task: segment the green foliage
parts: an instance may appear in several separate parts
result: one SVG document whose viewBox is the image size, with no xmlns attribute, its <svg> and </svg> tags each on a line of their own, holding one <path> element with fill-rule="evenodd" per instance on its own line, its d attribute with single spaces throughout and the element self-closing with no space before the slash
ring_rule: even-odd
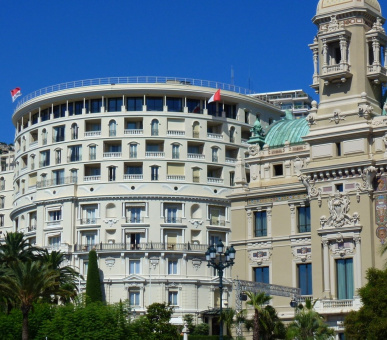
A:
<svg viewBox="0 0 387 340">
<path fill-rule="evenodd" d="M 86 286 L 86 294 L 90 301 L 91 302 L 102 302 L 102 294 L 100 278 L 98 266 L 97 261 L 97 255 L 95 250 L 91 250 L 89 253 L 89 258 L 87 275 Z"/>
<path fill-rule="evenodd" d="M 219 339 L 219 335 L 212 335 L 214 336 L 206 335 L 189 335 L 189 340 L 217 340 Z M 226 340 L 231 340 L 234 339 L 230 336 L 224 336 L 223 339 Z M 179 336 L 181 337 L 178 339 L 182 340 L 183 338 L 183 336 Z"/>
<path fill-rule="evenodd" d="M 300 304 L 296 309 L 296 314 L 293 322 L 288 325 L 286 336 L 287 339 L 308 340 L 313 340 L 315 339 L 320 340 L 333 339 L 334 331 L 327 326 L 324 321 L 323 317 L 314 310 L 314 306 L 317 300 L 313 304 L 310 299 L 306 299 L 305 305 Z"/>
<path fill-rule="evenodd" d="M 260 335 L 262 324 L 266 318 L 268 318 L 268 312 L 265 308 L 266 304 L 270 301 L 272 297 L 262 292 L 255 293 L 251 292 L 247 292 L 247 296 L 250 300 L 246 304 L 253 306 L 254 310 L 253 336 L 253 340 L 260 340 Z"/>
<path fill-rule="evenodd" d="M 209 325 L 206 323 L 202 323 L 197 325 L 196 325 L 193 332 L 192 331 L 192 335 L 198 336 L 201 335 L 207 336 L 209 333 Z M 190 340 L 192 338 L 191 334 L 190 336 Z"/>
<path fill-rule="evenodd" d="M 385 292 L 387 288 L 387 269 L 383 270 L 379 270 L 374 268 L 367 269 L 367 284 L 358 290 L 363 304 L 359 311 L 349 313 L 344 322 L 346 336 L 351 339 L 366 339 L 370 340 L 385 339 L 387 332 L 387 298 Z"/>
<path fill-rule="evenodd" d="M 185 314 L 183 318 L 184 322 L 187 323 L 187 326 L 190 334 L 192 334 L 195 328 L 195 326 L 193 322 L 194 320 L 194 316 L 191 314 Z"/>
</svg>

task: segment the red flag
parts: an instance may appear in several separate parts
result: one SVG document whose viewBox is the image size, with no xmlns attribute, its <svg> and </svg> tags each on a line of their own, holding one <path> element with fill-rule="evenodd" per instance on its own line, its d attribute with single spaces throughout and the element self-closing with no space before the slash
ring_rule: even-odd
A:
<svg viewBox="0 0 387 340">
<path fill-rule="evenodd" d="M 11 92 L 12 100 L 13 103 L 18 97 L 22 95 L 21 93 L 21 89 L 18 87 L 17 87 L 9 92 Z"/>
<path fill-rule="evenodd" d="M 208 103 L 219 101 L 221 101 L 220 89 L 209 99 Z"/>
</svg>

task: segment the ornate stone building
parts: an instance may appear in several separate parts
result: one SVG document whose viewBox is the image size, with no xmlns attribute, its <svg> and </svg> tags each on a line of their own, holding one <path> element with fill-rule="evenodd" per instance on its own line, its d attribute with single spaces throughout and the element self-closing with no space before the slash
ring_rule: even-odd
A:
<svg viewBox="0 0 387 340">
<path fill-rule="evenodd" d="M 270 126 L 269 131 L 259 139 L 252 139 L 246 164 L 250 170 L 250 183 L 240 182 L 232 195 L 232 219 L 246 228 L 233 228 L 232 242 L 237 250 L 234 274 L 243 279 L 301 288 L 301 299 L 308 296 L 318 300 L 316 309 L 327 317 L 328 324 L 336 330 L 338 339 L 343 337 L 343 322 L 345 314 L 360 307 L 357 289 L 364 285 L 366 270 L 370 267 L 382 267 L 387 259 L 380 256 L 380 248 L 386 238 L 386 212 L 387 120 L 382 93 L 386 82 L 387 39 L 380 4 L 375 0 L 320 0 L 313 21 L 317 27 L 317 34 L 310 46 L 313 53 L 314 70 L 312 87 L 319 93 L 320 103 L 313 102 L 306 120 L 285 119 Z M 294 312 L 289 305 L 290 298 L 274 297 L 273 303 L 282 318 L 291 319 Z"/>
</svg>

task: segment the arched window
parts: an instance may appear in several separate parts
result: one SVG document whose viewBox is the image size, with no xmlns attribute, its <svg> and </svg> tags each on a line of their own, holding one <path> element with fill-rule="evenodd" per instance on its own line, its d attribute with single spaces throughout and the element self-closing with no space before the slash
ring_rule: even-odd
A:
<svg viewBox="0 0 387 340">
<path fill-rule="evenodd" d="M 78 125 L 75 123 L 73 123 L 71 127 L 71 139 L 74 140 L 78 139 Z"/>
<path fill-rule="evenodd" d="M 5 190 L 5 181 L 4 177 L 1 177 L 0 180 L 0 190 Z"/>
<path fill-rule="evenodd" d="M 115 120 L 111 120 L 109 123 L 109 136 L 111 137 L 115 137 L 116 135 L 116 128 L 117 124 Z"/>
<path fill-rule="evenodd" d="M 151 135 L 154 136 L 158 136 L 159 134 L 159 121 L 157 119 L 153 119 L 155 120 L 152 120 L 151 125 Z"/>
<path fill-rule="evenodd" d="M 197 121 L 193 123 L 193 138 L 199 138 L 200 128 L 200 126 L 199 121 L 198 123 Z"/>
<path fill-rule="evenodd" d="M 235 127 L 231 127 L 230 130 L 229 134 L 230 138 L 230 142 L 233 143 L 235 143 Z"/>
<path fill-rule="evenodd" d="M 42 132 L 42 144 L 45 145 L 47 144 L 47 133 L 46 129 L 43 129 Z"/>
<path fill-rule="evenodd" d="M 106 205 L 106 212 L 105 216 L 108 218 L 110 218 L 117 217 L 116 212 L 116 208 L 115 204 L 111 203 L 110 203 Z"/>
</svg>

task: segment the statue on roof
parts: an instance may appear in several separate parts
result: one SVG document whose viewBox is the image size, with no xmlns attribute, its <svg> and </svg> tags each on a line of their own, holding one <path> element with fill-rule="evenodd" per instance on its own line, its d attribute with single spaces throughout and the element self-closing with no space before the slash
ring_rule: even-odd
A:
<svg viewBox="0 0 387 340">
<path fill-rule="evenodd" d="M 252 132 L 252 137 L 262 137 L 264 136 L 264 132 L 262 126 L 260 122 L 260 118 L 258 114 L 256 116 L 256 120 L 253 126 L 254 127 L 250 129 L 251 134 Z"/>
<path fill-rule="evenodd" d="M 293 115 L 291 110 L 285 110 L 285 114 L 284 119 L 287 120 L 293 120 Z"/>
</svg>

